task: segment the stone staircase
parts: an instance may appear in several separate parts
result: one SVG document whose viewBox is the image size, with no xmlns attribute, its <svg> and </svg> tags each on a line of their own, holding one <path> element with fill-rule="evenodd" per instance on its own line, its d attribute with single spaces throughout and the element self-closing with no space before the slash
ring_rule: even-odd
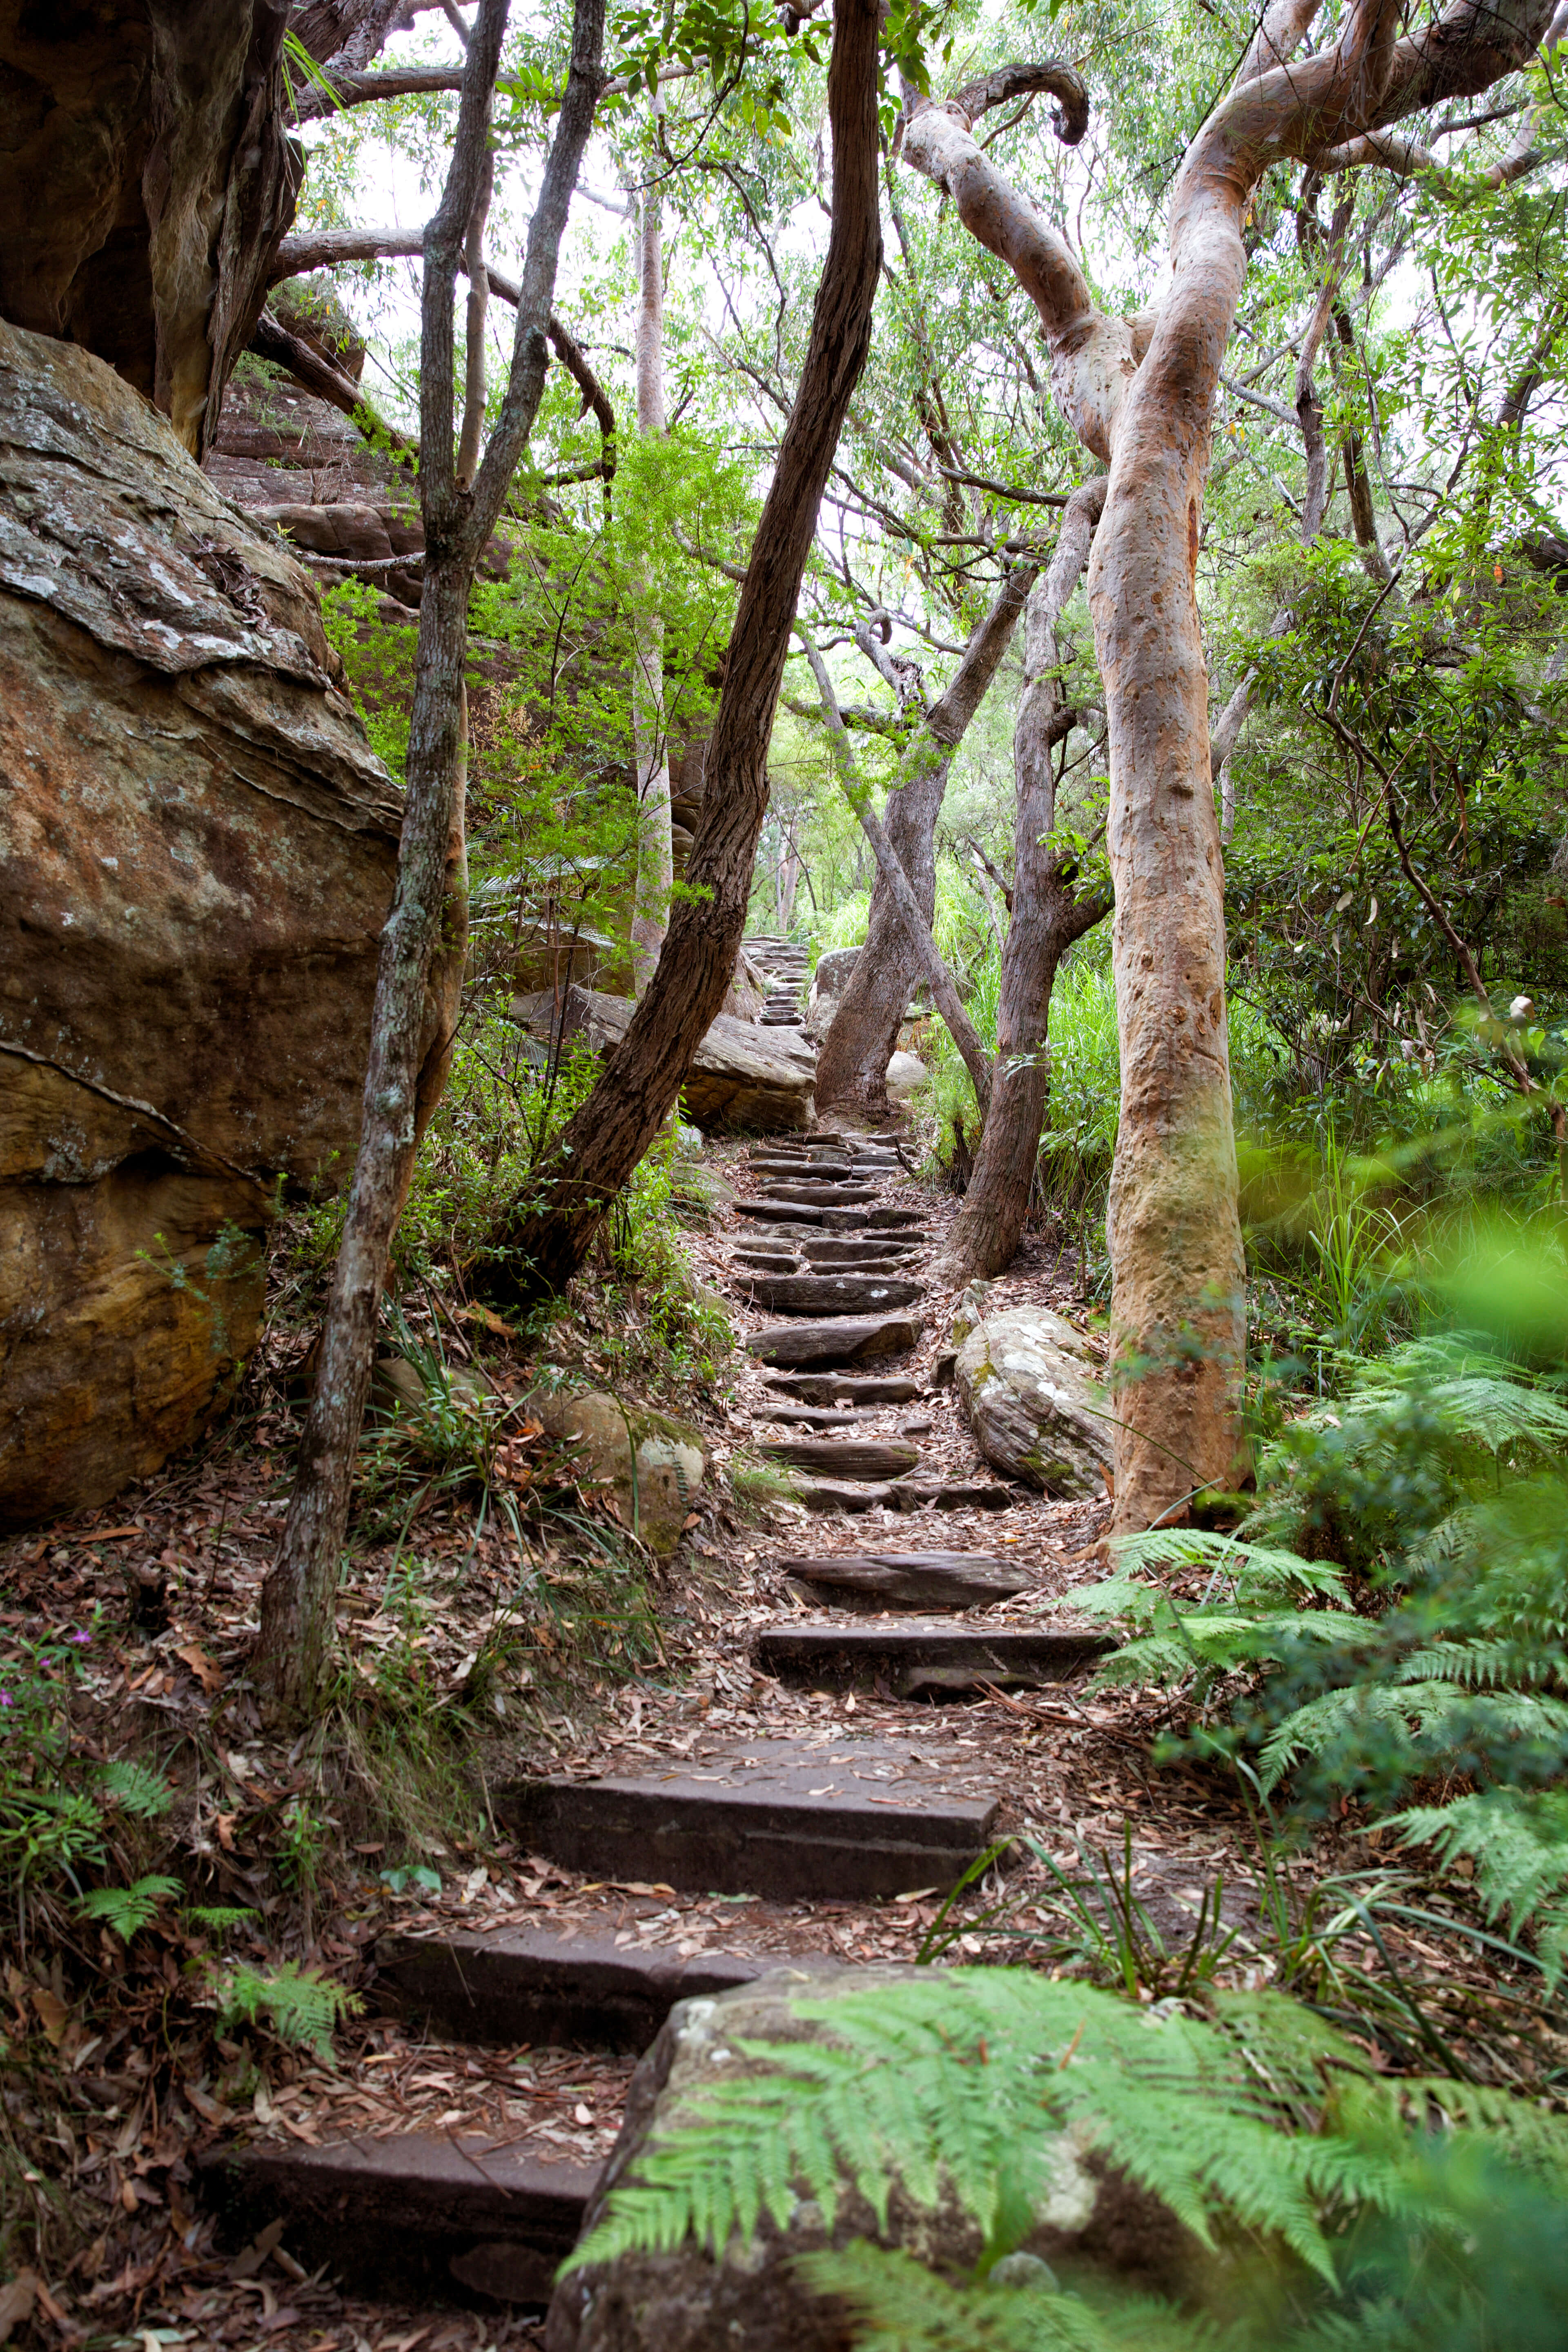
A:
<svg viewBox="0 0 1568 2352">
<path fill-rule="evenodd" d="M 791 941 L 757 935 L 742 941 L 745 951 L 768 982 L 768 992 L 761 1020 L 763 1025 L 803 1029 L 809 960 L 805 950 Z"/>
<path fill-rule="evenodd" d="M 995 1617 L 1032 1586 L 1028 1569 L 979 1550 L 910 1547 L 791 1556 L 773 1615 L 749 1638 L 754 1687 L 780 1691 L 776 1730 L 704 1729 L 673 1754 L 647 1749 L 537 1775 L 491 1795 L 495 1814 L 534 1869 L 584 1874 L 605 1905 L 603 1929 L 561 1935 L 531 1925 L 381 1937 L 376 1996 L 437 2042 L 446 2067 L 500 2050 L 642 2052 L 677 2000 L 720 1992 L 779 1965 L 779 1952 L 680 1949 L 679 1906 L 739 1897 L 733 1942 L 744 1946 L 750 1903 L 791 1906 L 828 1958 L 837 1950 L 830 1913 L 925 1897 L 950 1887 L 994 1839 L 1012 1775 L 972 1743 L 931 1738 L 932 1699 L 1053 1684 L 1081 1672 L 1106 1645 L 1099 1635 Z M 742 1381 L 757 1451 L 791 1475 L 807 1508 L 829 1514 L 1017 1507 L 1016 1490 L 987 1479 L 953 1479 L 921 1451 L 940 1401 L 912 1367 L 921 1330 L 921 1258 L 930 1240 L 896 1148 L 863 1136 L 821 1131 L 751 1149 L 727 1258 L 727 1285 L 752 1366 Z M 224 2211 L 232 2242 L 266 2248 L 379 2297 L 539 2305 L 574 2241 L 598 2169 L 520 2131 L 477 2131 L 444 2116 L 442 2127 L 308 2144 L 274 2138 L 224 2149 L 205 2163 L 205 2195 Z M 670 1902 L 669 1941 L 638 1948 L 621 1924 L 632 1896 Z M 799 1688 L 843 1695 L 826 1727 L 781 1702 Z M 875 1729 L 856 1724 L 858 1692 L 877 1694 Z"/>
</svg>

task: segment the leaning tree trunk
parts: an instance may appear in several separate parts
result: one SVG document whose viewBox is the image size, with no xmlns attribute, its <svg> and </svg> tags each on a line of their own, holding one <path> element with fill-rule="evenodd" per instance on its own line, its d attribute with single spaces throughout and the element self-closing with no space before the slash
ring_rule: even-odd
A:
<svg viewBox="0 0 1568 2352">
<path fill-rule="evenodd" d="M 659 962 L 617 1052 L 499 1233 L 489 1284 L 500 1298 L 517 1300 L 563 1289 L 579 1265 L 605 1212 L 676 1102 L 695 1049 L 724 1001 L 744 928 L 753 859 L 767 801 L 766 758 L 799 588 L 840 430 L 869 347 L 871 316 L 881 257 L 878 193 L 878 19 L 876 0 L 836 0 L 828 90 L 833 173 L 832 228 L 804 370 L 744 578 L 708 761 L 701 814 Z"/>
<path fill-rule="evenodd" d="M 1003 658 L 1036 574 L 1032 566 L 1011 570 L 972 637 L 946 690 L 921 721 L 914 743 L 903 760 L 904 777 L 890 794 L 883 824 L 887 839 L 908 879 L 926 933 L 930 933 L 935 908 L 935 828 L 953 757 Z M 891 887 L 879 868 L 872 893 L 868 937 L 821 1046 L 815 1083 L 818 1108 L 852 1104 L 880 1111 L 887 1109 L 886 1074 L 914 987 L 922 975 L 921 954 Z"/>
<path fill-rule="evenodd" d="M 1109 898 L 1078 898 L 1048 837 L 1056 819 L 1052 754 L 1077 721 L 1061 683 L 1058 624 L 1080 578 L 1105 496 L 1106 479 L 1099 476 L 1075 491 L 1066 509 L 1051 564 L 1031 593 L 1026 614 L 1025 683 L 1015 734 L 1016 808 L 1014 908 L 1002 958 L 994 1071 L 980 1147 L 960 1211 L 939 1263 L 940 1276 L 956 1286 L 974 1276 L 999 1275 L 1016 1255 L 1031 1195 L 1049 1086 L 1048 1012 L 1056 971 L 1064 952 L 1110 911 Z"/>
<path fill-rule="evenodd" d="M 673 881 L 673 837 L 664 669 L 664 616 L 653 607 L 651 565 L 645 570 L 634 633 L 632 676 L 632 708 L 638 828 L 636 889 L 631 932 L 635 992 L 640 996 L 655 969 L 667 929 Z M 662 206 L 657 179 L 641 193 L 638 243 L 639 287 L 635 338 L 638 435 L 662 436 L 666 430 Z M 656 126 L 664 110 L 661 92 L 652 100 Z"/>
<path fill-rule="evenodd" d="M 1024 86 L 1053 90 L 1079 136 L 1087 110 L 1082 79 L 1063 64 L 1005 69 L 941 107 L 906 97 L 905 157 L 948 192 L 970 232 L 1012 268 L 1042 318 L 1058 406 L 1088 448 L 1111 463 L 1106 504 L 1090 562 L 1089 593 L 1109 718 L 1111 786 L 1108 839 L 1117 900 L 1113 946 L 1122 1072 L 1121 1121 L 1108 1223 L 1112 1262 L 1118 1421 L 1115 1528 L 1129 1531 L 1183 1516 L 1194 1491 L 1234 1478 L 1243 1459 L 1238 1401 L 1245 1333 L 1244 1277 L 1226 1041 L 1222 872 L 1195 579 L 1215 394 L 1246 273 L 1241 223 L 1253 189 L 1272 163 L 1320 155 L 1348 137 L 1451 98 L 1475 95 L 1531 56 L 1549 26 L 1552 0 L 1462 0 L 1411 38 L 1396 43 L 1397 0 L 1351 0 L 1337 41 L 1300 62 L 1288 62 L 1316 14 L 1316 0 L 1273 0 L 1232 89 L 1194 140 L 1176 181 L 1172 213 L 1173 282 L 1156 315 L 1113 319 L 1095 310 L 1084 274 L 1063 237 L 998 173 L 970 132 L 977 115 Z"/>
<path fill-rule="evenodd" d="M 489 108 L 510 0 L 482 0 L 471 29 L 451 167 L 441 203 L 426 234 L 421 346 L 421 488 L 427 557 L 416 660 L 405 808 L 394 906 L 383 935 L 360 1142 L 293 1491 L 278 1559 L 264 1585 L 256 1676 L 273 1709 L 298 1715 L 315 1706 L 329 1650 L 356 1453 L 370 1381 L 375 1326 L 393 1241 L 412 1172 L 421 1114 L 420 1033 L 429 972 L 443 929 L 455 845 L 460 858 L 468 609 L 475 571 L 504 501 L 540 404 L 548 356 L 545 337 L 566 214 L 601 85 L 605 0 L 577 0 L 567 86 L 529 236 L 510 372 L 494 428 L 471 488 L 458 480 L 454 463 L 455 287 L 463 245 L 488 184 Z M 460 444 L 468 449 L 485 408 L 482 373 L 470 373 Z"/>
</svg>

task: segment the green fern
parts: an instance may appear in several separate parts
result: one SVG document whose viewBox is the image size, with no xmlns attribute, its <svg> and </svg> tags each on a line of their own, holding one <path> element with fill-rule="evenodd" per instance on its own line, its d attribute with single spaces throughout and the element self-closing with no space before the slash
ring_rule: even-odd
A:
<svg viewBox="0 0 1568 2352">
<path fill-rule="evenodd" d="M 254 1909 L 245 1906 L 193 1906 L 184 1914 L 187 1921 L 203 1931 L 221 1936 L 254 1919 L 256 1916 Z"/>
<path fill-rule="evenodd" d="M 1561 1789 L 1528 1790 L 1496 1786 L 1460 1797 L 1445 1805 L 1409 1808 L 1393 1816 L 1389 1824 L 1414 1844 L 1431 1844 L 1445 1865 L 1468 1856 L 1476 1864 L 1476 1884 L 1489 1921 L 1506 1915 L 1515 1937 L 1529 1921 L 1548 1982 L 1554 1989 L 1568 1963 L 1568 1792 Z"/>
<path fill-rule="evenodd" d="M 81 1897 L 77 1906 L 79 1916 L 104 1924 L 126 1945 L 154 1917 L 160 1902 L 183 1894 L 181 1881 L 164 1874 L 149 1874 L 137 1879 L 129 1887 L 98 1889 Z"/>
<path fill-rule="evenodd" d="M 311 2049 L 319 2057 L 330 2056 L 333 2033 L 350 2016 L 360 2013 L 363 2005 L 361 1997 L 316 1970 L 289 1960 L 267 1974 L 242 1965 L 236 1969 L 221 1990 L 220 2022 L 226 2028 L 266 2021 L 280 2040 Z"/>
<path fill-rule="evenodd" d="M 1360 2066 L 1352 2045 L 1289 2002 L 1264 1995 L 1218 2008 L 1213 2023 L 1168 2006 L 1144 2011 L 1105 1991 L 1007 1969 L 961 1970 L 832 2000 L 797 2000 L 795 2013 L 826 2022 L 834 2038 L 822 2043 L 741 2048 L 769 2062 L 766 2073 L 705 2084 L 677 2131 L 647 2150 L 572 2264 L 605 2261 L 634 2246 L 675 2248 L 690 2233 L 716 2253 L 736 2231 L 749 2240 L 764 2212 L 784 2231 L 800 2192 L 817 2200 L 830 2224 L 848 2183 L 885 2228 L 894 2182 L 921 2206 L 950 2193 L 980 2225 L 989 2259 L 1012 2250 L 1059 2181 L 1066 2147 L 1090 2147 L 1160 2198 L 1205 2247 L 1222 2221 L 1269 2235 L 1324 2278 L 1333 2271 L 1318 2210 L 1329 2199 L 1376 2200 L 1384 2189 L 1384 2167 L 1343 2141 L 1291 2127 L 1316 2116 L 1322 2066 Z"/>
<path fill-rule="evenodd" d="M 132 1761 L 115 1761 L 103 1766 L 99 1783 L 122 1811 L 141 1819 L 158 1819 L 166 1813 L 174 1803 L 175 1791 L 163 1776 L 144 1765 Z"/>
<path fill-rule="evenodd" d="M 1214 2339 L 1205 2324 L 1163 2304 L 1131 2300 L 1112 2313 L 1093 2310 L 1080 2296 L 1026 2277 L 1016 2283 L 1005 2263 L 980 2284 L 955 2284 L 933 2273 L 907 2253 L 859 2241 L 836 2252 L 817 2252 L 800 2258 L 799 2273 L 815 2294 L 838 2297 L 857 2322 L 856 2352 L 1198 2352 Z"/>
</svg>

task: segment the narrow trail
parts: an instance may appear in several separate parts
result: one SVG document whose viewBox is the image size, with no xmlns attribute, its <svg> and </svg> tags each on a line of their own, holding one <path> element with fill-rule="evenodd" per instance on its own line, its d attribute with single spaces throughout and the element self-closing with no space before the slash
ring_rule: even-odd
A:
<svg viewBox="0 0 1568 2352">
<path fill-rule="evenodd" d="M 1104 1505 L 1053 1505 L 979 1468 L 942 1374 L 948 1307 L 927 1291 L 928 1209 L 893 1141 L 841 1129 L 759 1141 L 730 1166 L 734 1212 L 701 1255 L 727 1294 L 747 1360 L 725 1434 L 732 1449 L 784 1475 L 772 1525 L 736 1558 L 698 1540 L 714 1578 L 682 1596 L 707 1663 L 683 1689 L 633 1686 L 590 1737 L 570 1734 L 534 1774 L 489 1796 L 518 1856 L 511 1879 L 477 1872 L 458 1900 L 418 1909 L 376 1946 L 379 2021 L 356 2065 L 301 2074 L 299 2095 L 260 2114 L 256 2138 L 209 2161 L 205 2190 L 226 2207 L 235 2242 L 283 2250 L 301 2273 L 323 2263 L 351 2291 L 410 2303 L 468 2298 L 496 2315 L 494 2342 L 532 2341 L 521 2309 L 543 2302 L 616 2131 L 632 2065 L 678 1999 L 721 1990 L 783 1962 L 913 1958 L 946 1891 L 986 1848 L 1024 1831 L 1072 1861 L 1077 1844 L 1150 1803 L 1139 1742 L 1106 1732 L 1117 1711 L 1080 1696 L 1103 1638 L 1054 1614 L 1057 1595 L 1086 1573 Z M 1159 1830 L 1140 1834 L 1139 1894 L 1180 1926 L 1202 1877 L 1227 1857 L 1202 1789 L 1162 1791 Z M 798 1024 L 804 972 L 772 942 L 747 942 L 753 958 L 772 947 L 770 1022 Z M 979 1958 L 984 1939 L 965 1934 L 950 1957 Z"/>
</svg>

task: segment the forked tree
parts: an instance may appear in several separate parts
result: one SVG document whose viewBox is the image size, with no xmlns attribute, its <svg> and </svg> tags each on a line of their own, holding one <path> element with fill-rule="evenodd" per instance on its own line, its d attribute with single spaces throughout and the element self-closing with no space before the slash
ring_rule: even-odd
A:
<svg viewBox="0 0 1568 2352">
<path fill-rule="evenodd" d="M 1245 1338 L 1244 1274 L 1227 1046 L 1222 857 L 1212 780 L 1207 678 L 1195 582 L 1216 389 L 1247 271 L 1242 224 L 1254 188 L 1276 162 L 1310 162 L 1434 105 L 1478 95 L 1532 58 L 1548 29 L 1552 0 L 1462 0 L 1402 39 L 1398 0 L 1349 0 L 1336 39 L 1300 58 L 1318 0 L 1272 0 L 1231 89 L 1192 141 L 1174 183 L 1170 215 L 1171 285 L 1157 310 L 1120 318 L 1098 310 L 1068 239 L 995 169 L 973 134 L 974 121 L 1006 92 L 1004 72 L 944 104 L 907 99 L 903 157 L 949 194 L 970 233 L 1011 268 L 1040 315 L 1059 411 L 1088 450 L 1110 466 L 1103 511 L 1089 563 L 1089 595 L 1108 715 L 1110 780 L 1108 843 L 1116 901 L 1112 942 L 1121 1063 L 1121 1119 L 1107 1221 L 1114 1287 L 1115 1528 L 1125 1532 L 1182 1517 L 1194 1490 L 1233 1482 L 1244 1461 L 1238 1406 Z M 1083 104 L 1081 79 L 1067 67 L 1026 69 L 1068 109 Z"/>
<path fill-rule="evenodd" d="M 510 373 L 483 456 L 479 457 L 486 404 L 482 297 L 470 326 L 461 421 L 456 414 L 455 284 L 466 255 L 475 289 L 484 281 L 481 247 L 491 179 L 490 110 L 510 0 L 481 0 L 469 29 L 457 127 L 444 195 L 424 238 L 420 391 L 420 490 L 426 549 L 406 761 L 406 793 L 393 907 L 383 932 L 358 1150 L 318 1358 L 318 1368 L 279 1554 L 264 1585 L 256 1672 L 273 1706 L 299 1711 L 313 1706 L 334 1622 L 334 1603 L 381 1298 L 394 1236 L 411 1179 L 421 1115 L 429 1097 L 425 1025 L 427 983 L 462 866 L 468 607 L 479 560 L 491 535 L 537 415 L 548 362 L 547 337 L 562 236 L 601 85 L 605 0 L 576 0 L 568 77 L 527 241 Z"/>
</svg>

